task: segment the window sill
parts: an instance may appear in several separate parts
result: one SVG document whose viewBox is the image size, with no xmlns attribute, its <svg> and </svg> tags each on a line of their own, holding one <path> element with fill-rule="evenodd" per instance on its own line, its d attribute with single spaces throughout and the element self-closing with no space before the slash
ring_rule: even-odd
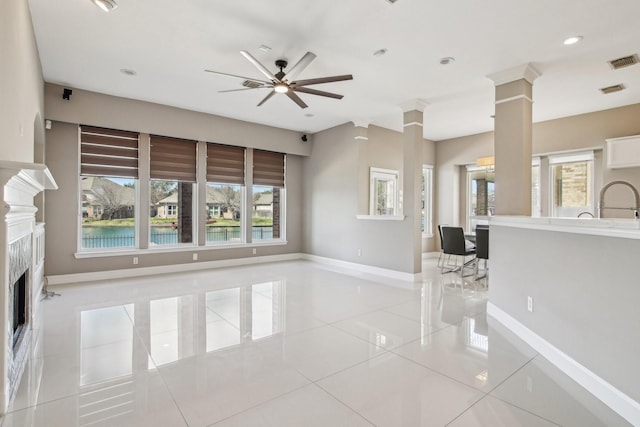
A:
<svg viewBox="0 0 640 427">
<path fill-rule="evenodd" d="M 375 220 L 396 221 L 402 221 L 407 217 L 403 216 L 402 216 L 380 215 L 356 215 L 357 220 Z"/>
<path fill-rule="evenodd" d="M 75 259 L 82 259 L 106 257 L 137 255 L 149 255 L 163 253 L 190 252 L 199 252 L 203 251 L 259 247 L 270 246 L 277 246 L 286 245 L 288 242 L 284 240 L 273 240 L 269 241 L 261 241 L 249 243 L 217 244 L 212 244 L 204 246 L 196 246 L 192 245 L 186 246 L 178 246 L 154 247 L 146 249 L 123 248 L 114 250 L 94 251 L 84 251 L 74 253 Z"/>
</svg>

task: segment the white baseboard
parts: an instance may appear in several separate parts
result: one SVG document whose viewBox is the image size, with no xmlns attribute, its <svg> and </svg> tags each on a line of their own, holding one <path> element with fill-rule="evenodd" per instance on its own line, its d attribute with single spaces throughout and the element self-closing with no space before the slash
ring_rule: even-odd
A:
<svg viewBox="0 0 640 427">
<path fill-rule="evenodd" d="M 323 264 L 347 268 L 366 273 L 368 273 L 382 276 L 400 280 L 414 282 L 422 280 L 422 274 L 420 273 L 413 274 L 394 270 L 381 268 L 357 263 L 350 262 L 308 254 L 302 254 L 302 258 L 311 261 Z"/>
<path fill-rule="evenodd" d="M 52 286 L 102 280 L 129 278 L 152 275 L 174 273 L 247 265 L 303 259 L 303 254 L 299 253 L 277 255 L 261 256 L 202 262 L 197 262 L 186 264 L 178 264 L 158 266 L 105 271 L 47 276 L 47 285 Z"/>
<path fill-rule="evenodd" d="M 487 314 L 494 318 L 521 338 L 539 353 L 572 379 L 590 392 L 608 406 L 632 424 L 640 426 L 640 403 L 634 400 L 627 395 L 569 356 L 489 301 L 487 305 Z"/>
</svg>

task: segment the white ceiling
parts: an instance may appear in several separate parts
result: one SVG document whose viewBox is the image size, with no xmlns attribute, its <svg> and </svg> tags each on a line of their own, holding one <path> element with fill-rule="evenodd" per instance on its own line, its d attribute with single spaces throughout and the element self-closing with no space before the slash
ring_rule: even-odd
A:
<svg viewBox="0 0 640 427">
<path fill-rule="evenodd" d="M 534 122 L 632 104 L 640 102 L 640 64 L 614 71 L 606 61 L 640 52 L 640 0 L 457 0 L 453 1 L 399 0 L 394 5 L 384 0 L 234 0 L 117 0 L 119 8 L 109 14 L 101 11 L 89 0 L 29 0 L 45 81 L 98 92 L 164 104 L 309 133 L 320 131 L 352 120 L 364 120 L 383 127 L 402 130 L 402 105 L 421 99 L 426 101 L 424 136 L 432 141 L 493 130 L 494 86 L 488 75 L 530 62 L 542 74 L 534 83 Z M 276 95 L 260 108 L 255 105 L 268 93 L 268 88 L 220 94 L 219 90 L 242 88 L 240 80 L 203 72 L 207 69 L 265 79 L 239 52 L 245 49 L 275 73 L 275 59 L 288 59 L 291 66 L 309 50 L 318 56 L 297 78 L 304 79 L 353 73 L 354 80 L 314 86 L 312 88 L 344 94 L 342 101 L 300 93 L 309 108 L 302 110 L 284 95 Z M 623 82 L 627 90 L 605 96 L 597 89 Z M 583 42 L 565 47 L 562 41 L 570 35 L 583 35 Z M 454 64 L 440 66 L 441 57 L 455 57 Z M 135 69 L 137 76 L 125 76 L 120 69 Z M 388 49 L 385 56 L 373 56 L 375 50 Z M 273 48 L 267 54 L 258 49 L 261 44 Z"/>
</svg>

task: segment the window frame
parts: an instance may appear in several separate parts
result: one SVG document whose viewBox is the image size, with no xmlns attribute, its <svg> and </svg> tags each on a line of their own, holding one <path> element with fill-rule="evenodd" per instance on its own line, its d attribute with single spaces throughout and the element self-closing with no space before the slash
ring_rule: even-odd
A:
<svg viewBox="0 0 640 427">
<path fill-rule="evenodd" d="M 589 212 L 594 216 L 596 210 L 595 183 L 595 154 L 593 150 L 581 151 L 558 154 L 548 156 L 549 164 L 548 172 L 549 174 L 549 190 L 548 194 L 549 208 L 549 217 L 558 218 L 556 210 L 557 207 L 555 202 L 556 194 L 555 167 L 561 165 L 585 162 L 587 163 L 587 173 L 589 181 L 587 185 L 587 190 L 590 197 L 590 201 L 589 205 L 585 205 L 584 210 Z"/>
<path fill-rule="evenodd" d="M 424 164 L 422 168 L 422 182 L 423 186 L 421 195 L 422 209 L 421 215 L 422 223 L 422 233 L 423 237 L 430 238 L 434 236 L 433 227 L 433 187 L 434 189 L 433 180 L 433 165 Z"/>
<path fill-rule="evenodd" d="M 371 216 L 390 217 L 401 215 L 399 208 L 399 172 L 400 171 L 375 167 L 370 167 L 370 177 L 369 182 L 370 186 L 369 203 L 369 213 Z M 377 185 L 379 181 L 392 182 L 393 186 L 392 197 L 393 195 L 392 207 L 393 211 L 391 213 L 383 214 L 377 212 L 377 208 L 379 200 L 378 185 Z"/>
</svg>

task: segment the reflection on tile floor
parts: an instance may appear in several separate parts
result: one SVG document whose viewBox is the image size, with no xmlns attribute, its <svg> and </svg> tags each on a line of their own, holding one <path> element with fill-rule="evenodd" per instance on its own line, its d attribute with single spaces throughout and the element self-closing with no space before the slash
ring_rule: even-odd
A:
<svg viewBox="0 0 640 427">
<path fill-rule="evenodd" d="M 462 290 L 449 285 L 448 278 L 439 274 L 432 259 L 425 262 L 422 283 L 409 283 L 301 261 L 149 277 L 55 288 L 62 296 L 43 302 L 33 351 L 11 410 L 2 420 L 2 427 L 137 426 L 463 426 L 621 426 L 629 424 L 568 378 L 500 324 L 486 317 L 487 292 L 481 287 Z"/>
</svg>

